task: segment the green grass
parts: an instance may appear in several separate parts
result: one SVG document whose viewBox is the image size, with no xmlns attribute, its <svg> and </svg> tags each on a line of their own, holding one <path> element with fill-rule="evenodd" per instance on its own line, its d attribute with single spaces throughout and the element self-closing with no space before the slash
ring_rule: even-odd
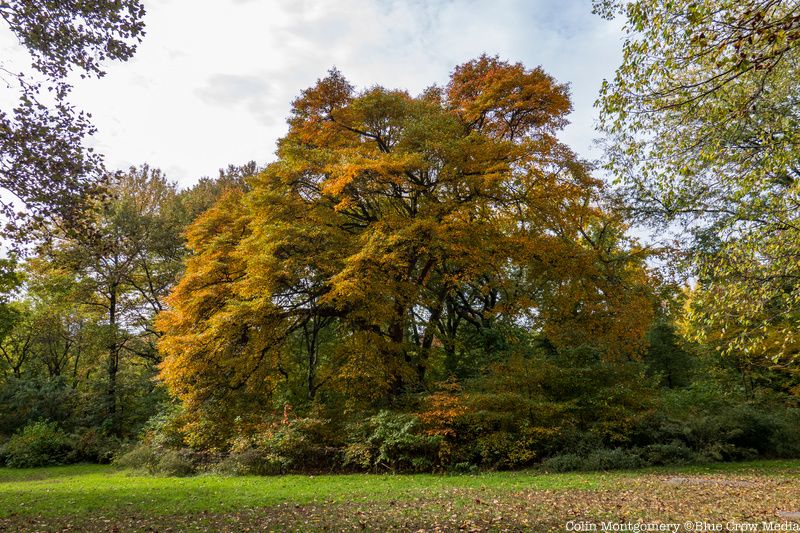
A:
<svg viewBox="0 0 800 533">
<path fill-rule="evenodd" d="M 781 475 L 797 476 L 800 472 L 800 461 L 760 461 L 747 463 L 733 463 L 675 468 L 654 468 L 635 471 L 551 474 L 534 471 L 484 473 L 472 475 L 375 475 L 365 474 L 309 476 L 295 475 L 268 477 L 229 477 L 214 475 L 202 475 L 184 478 L 156 477 L 118 470 L 108 466 L 84 465 L 31 469 L 0 469 L 0 517 L 32 515 L 45 516 L 92 513 L 108 514 L 120 510 L 162 514 L 200 512 L 229 512 L 242 509 L 270 506 L 288 502 L 296 504 L 362 502 L 421 499 L 437 497 L 452 489 L 468 489 L 470 494 L 481 491 L 492 494 L 524 490 L 594 490 L 613 487 L 619 480 L 647 473 L 669 472 L 691 474 Z"/>
<path fill-rule="evenodd" d="M 449 489 L 487 490 L 492 492 L 531 489 L 594 489 L 606 484 L 617 475 L 608 473 L 539 475 L 527 472 L 488 473 L 475 475 L 375 475 L 365 474 L 309 476 L 295 475 L 268 477 L 202 475 L 182 478 L 149 476 L 96 465 L 75 466 L 32 469 L 0 469 L 0 517 L 14 515 L 39 515 L 48 516 L 94 512 L 109 513 L 119 509 L 144 511 L 159 514 L 184 513 L 201 511 L 224 512 L 246 508 L 270 506 L 285 502 L 301 504 L 370 501 L 403 500 L 436 496 Z"/>
<path fill-rule="evenodd" d="M 78 531 L 112 529 L 123 531 L 168 530 L 218 531 L 271 530 L 277 531 L 430 529 L 432 525 L 444 531 L 464 528 L 476 531 L 517 530 L 562 530 L 565 521 L 579 517 L 597 519 L 644 517 L 675 521 L 687 516 L 720 520 L 736 516 L 775 518 L 776 509 L 794 510 L 800 500 L 800 461 L 760 461 L 610 472 L 550 474 L 537 471 L 493 472 L 470 475 L 343 475 L 252 477 L 228 477 L 210 474 L 184 478 L 150 476 L 106 466 L 84 465 L 31 469 L 0 469 L 0 531 Z"/>
</svg>

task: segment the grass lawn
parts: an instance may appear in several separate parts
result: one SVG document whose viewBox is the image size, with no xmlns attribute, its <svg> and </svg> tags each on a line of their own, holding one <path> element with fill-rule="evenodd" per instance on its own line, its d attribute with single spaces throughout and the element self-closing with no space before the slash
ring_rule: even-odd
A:
<svg viewBox="0 0 800 533">
<path fill-rule="evenodd" d="M 416 530 L 519 531 L 564 530 L 568 521 L 595 523 L 601 532 L 600 522 L 685 522 L 689 519 L 722 524 L 724 532 L 731 522 L 790 522 L 800 520 L 800 494 L 800 461 L 765 461 L 697 467 L 649 469 L 608 473 L 545 474 L 533 471 L 492 473 L 473 475 L 344 475 L 256 477 L 229 477 L 205 475 L 187 478 L 151 477 L 106 466 L 86 465 L 33 469 L 0 469 L 0 531 L 129 530 L 155 531 Z"/>
</svg>

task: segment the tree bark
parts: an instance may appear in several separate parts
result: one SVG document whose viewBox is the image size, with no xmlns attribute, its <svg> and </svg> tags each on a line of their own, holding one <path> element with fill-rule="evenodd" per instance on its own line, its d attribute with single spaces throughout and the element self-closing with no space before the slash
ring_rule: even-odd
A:
<svg viewBox="0 0 800 533">
<path fill-rule="evenodd" d="M 109 426 L 113 434 L 118 435 L 121 431 L 121 425 L 118 419 L 117 406 L 117 377 L 119 365 L 118 357 L 119 353 L 117 342 L 117 294 L 118 288 L 116 284 L 110 286 L 109 295 L 109 336 L 107 370 L 107 378 L 108 380 L 106 393 L 107 411 L 107 415 Z"/>
</svg>

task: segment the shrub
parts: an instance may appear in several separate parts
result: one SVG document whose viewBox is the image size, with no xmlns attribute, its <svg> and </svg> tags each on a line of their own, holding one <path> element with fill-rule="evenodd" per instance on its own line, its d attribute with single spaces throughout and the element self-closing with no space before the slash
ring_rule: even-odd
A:
<svg viewBox="0 0 800 533">
<path fill-rule="evenodd" d="M 274 475 L 279 474 L 285 469 L 285 458 L 268 453 L 261 449 L 257 448 L 247 448 L 245 450 L 234 452 L 215 465 L 212 469 L 216 473 L 232 475 Z"/>
<path fill-rule="evenodd" d="M 584 466 L 584 458 L 576 454 L 561 454 L 544 460 L 540 465 L 542 469 L 548 472 L 565 472 L 582 470 Z"/>
<path fill-rule="evenodd" d="M 476 446 L 476 450 L 480 456 L 481 464 L 498 468 L 513 468 L 527 465 L 534 461 L 537 456 L 535 449 L 535 443 L 523 435 L 506 432 L 494 432 L 478 439 Z"/>
<path fill-rule="evenodd" d="M 638 468 L 645 465 L 640 456 L 633 451 L 616 448 L 614 449 L 600 449 L 588 455 L 568 454 L 558 455 L 543 461 L 541 468 L 547 471 L 554 472 L 608 470 Z"/>
<path fill-rule="evenodd" d="M 53 422 L 40 421 L 29 424 L 10 438 L 4 447 L 4 453 L 7 466 L 21 468 L 65 464 L 68 460 L 73 447 L 69 437 Z"/>
<path fill-rule="evenodd" d="M 182 451 L 167 449 L 160 456 L 155 466 L 155 472 L 163 475 L 180 477 L 187 476 L 194 474 L 196 470 L 188 451 Z"/>
<path fill-rule="evenodd" d="M 228 455 L 211 468 L 215 472 L 234 475 L 271 475 L 284 473 L 288 471 L 313 471 L 323 469 L 331 470 L 341 465 L 340 450 L 342 443 L 330 421 L 316 418 L 297 418 L 270 424 L 247 435 L 243 435 L 234 439 Z"/>
<path fill-rule="evenodd" d="M 456 463 L 449 467 L 449 472 L 456 474 L 472 474 L 478 472 L 479 468 L 475 465 L 471 463 L 467 462 L 460 462 Z"/>
<path fill-rule="evenodd" d="M 755 459 L 759 456 L 757 450 L 753 449 L 740 448 L 733 444 L 725 442 L 711 442 L 700 449 L 698 453 L 704 462 L 742 461 Z"/>
<path fill-rule="evenodd" d="M 151 474 L 161 474 L 169 476 L 187 476 L 195 473 L 196 469 L 189 450 L 160 449 L 144 443 L 139 443 L 118 456 L 112 463 L 116 466 L 136 470 L 144 470 Z"/>
<path fill-rule="evenodd" d="M 419 419 L 412 414 L 394 413 L 384 410 L 369 419 L 365 425 L 356 427 L 351 436 L 351 443 L 345 451 L 345 457 L 349 464 L 364 467 L 369 466 L 378 469 L 421 471 L 429 470 L 437 466 L 438 450 L 443 437 L 422 433 Z"/>
<path fill-rule="evenodd" d="M 480 463 L 489 466 L 493 466 L 501 468 L 511 466 L 508 459 L 512 449 L 515 445 L 515 435 L 508 432 L 498 431 L 496 432 L 490 432 L 485 435 L 478 438 L 475 444 L 475 450 L 479 457 Z"/>
<path fill-rule="evenodd" d="M 103 433 L 99 428 L 90 428 L 73 435 L 74 448 L 70 457 L 70 462 L 90 462 L 104 464 L 110 463 L 116 454 L 122 446 L 122 442 L 119 438 Z"/>
<path fill-rule="evenodd" d="M 698 462 L 702 459 L 697 453 L 692 450 L 684 443 L 680 441 L 674 441 L 667 444 L 654 444 L 646 446 L 642 451 L 642 458 L 648 465 L 680 465 Z"/>
<path fill-rule="evenodd" d="M 159 459 L 159 455 L 155 449 L 147 444 L 139 443 L 128 449 L 123 451 L 116 456 L 112 462 L 115 466 L 136 470 L 145 470 L 151 473 L 156 471 Z"/>
<path fill-rule="evenodd" d="M 344 452 L 343 463 L 346 465 L 350 465 L 362 469 L 370 469 L 373 465 L 375 453 L 371 445 L 365 442 L 353 442 L 345 448 Z"/>
<path fill-rule="evenodd" d="M 593 452 L 586 457 L 585 470 L 610 470 L 638 468 L 646 465 L 639 455 L 633 450 L 625 450 L 621 448 L 615 448 L 613 449 L 600 449 Z"/>
<path fill-rule="evenodd" d="M 777 426 L 771 437 L 770 447 L 766 454 L 776 457 L 785 458 L 796 458 L 800 457 L 800 412 L 796 409 L 786 410 L 779 414 L 775 414 Z"/>
<path fill-rule="evenodd" d="M 260 436 L 257 446 L 263 449 L 266 457 L 272 463 L 281 463 L 284 471 L 290 469 L 299 470 L 328 469 L 336 467 L 340 463 L 335 433 L 331 431 L 330 421 L 314 418 L 298 418 L 274 426 Z"/>
<path fill-rule="evenodd" d="M 708 383 L 700 382 L 686 389 L 665 392 L 663 406 L 635 432 L 639 435 L 635 440 L 642 447 L 652 444 L 680 441 L 705 460 L 716 461 L 740 460 L 757 457 L 781 457 L 790 458 L 800 456 L 800 416 L 796 409 L 787 408 L 785 398 L 762 394 L 756 399 L 745 399 L 736 393 L 720 389 Z"/>
</svg>

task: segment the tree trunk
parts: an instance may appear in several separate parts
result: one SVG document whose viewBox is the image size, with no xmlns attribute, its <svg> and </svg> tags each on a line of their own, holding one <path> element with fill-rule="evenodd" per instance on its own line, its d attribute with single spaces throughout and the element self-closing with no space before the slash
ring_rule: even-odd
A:
<svg viewBox="0 0 800 533">
<path fill-rule="evenodd" d="M 405 345 L 405 334 L 406 318 L 408 312 L 402 304 L 396 302 L 395 307 L 394 320 L 388 325 L 388 335 L 391 342 L 391 347 L 384 357 L 396 359 L 398 365 L 410 365 L 413 363 Z M 399 397 L 406 391 L 407 383 L 403 376 L 402 370 L 398 368 L 394 370 L 392 375 L 389 393 L 391 402 Z"/>
<path fill-rule="evenodd" d="M 317 389 L 316 378 L 316 370 L 318 362 L 318 337 L 320 326 L 317 319 L 313 319 L 310 330 L 307 322 L 303 327 L 308 358 L 307 381 L 307 398 L 312 401 L 316 394 Z"/>
<path fill-rule="evenodd" d="M 113 434 L 118 435 L 121 431 L 121 425 L 118 419 L 117 406 L 117 376 L 119 365 L 118 357 L 119 353 L 117 342 L 117 332 L 116 328 L 117 320 L 117 286 L 113 284 L 110 288 L 109 299 L 109 327 L 110 329 L 109 336 L 107 370 L 107 378 L 108 380 L 106 393 L 107 411 L 107 417 L 110 428 Z"/>
<path fill-rule="evenodd" d="M 433 307 L 429 309 L 430 315 L 428 322 L 426 325 L 420 348 L 419 360 L 417 362 L 417 378 L 420 386 L 424 383 L 425 375 L 427 370 L 430 353 L 436 333 L 437 324 L 442 314 L 446 297 L 448 293 L 448 286 L 443 286 L 439 292 L 437 301 Z"/>
</svg>

